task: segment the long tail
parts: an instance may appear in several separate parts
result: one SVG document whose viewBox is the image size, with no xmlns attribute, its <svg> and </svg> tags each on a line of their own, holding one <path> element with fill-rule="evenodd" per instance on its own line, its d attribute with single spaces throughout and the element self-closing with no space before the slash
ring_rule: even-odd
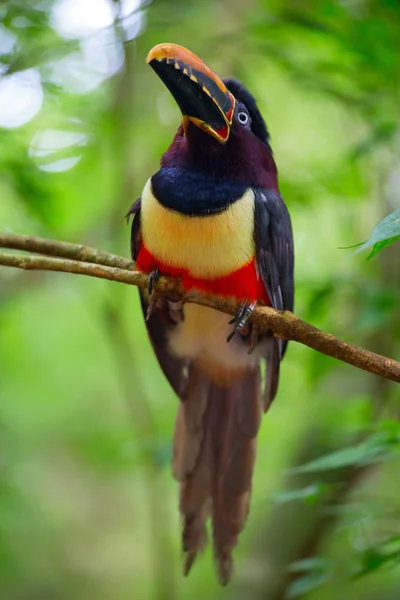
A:
<svg viewBox="0 0 400 600">
<path fill-rule="evenodd" d="M 207 542 L 206 521 L 210 515 L 212 521 L 213 543 L 218 573 L 221 583 L 227 584 L 232 570 L 232 551 L 236 544 L 238 536 L 244 525 L 248 514 L 251 489 L 251 483 L 256 451 L 256 438 L 260 423 L 262 408 L 260 375 L 259 370 L 249 371 L 242 378 L 233 380 L 227 387 L 214 384 L 203 372 L 192 366 L 187 396 L 180 404 L 175 427 L 173 469 L 174 476 L 180 483 L 180 510 L 183 521 L 184 574 L 188 574 L 197 554 L 205 548 Z"/>
</svg>

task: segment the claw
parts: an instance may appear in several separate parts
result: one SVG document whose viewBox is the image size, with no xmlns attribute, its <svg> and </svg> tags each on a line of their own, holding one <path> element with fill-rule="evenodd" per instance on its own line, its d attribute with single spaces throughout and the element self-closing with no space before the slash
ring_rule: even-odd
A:
<svg viewBox="0 0 400 600">
<path fill-rule="evenodd" d="M 247 304 L 245 304 L 240 307 L 237 313 L 232 320 L 229 321 L 228 324 L 234 324 L 240 320 L 241 320 L 246 309 Z"/>
<path fill-rule="evenodd" d="M 256 301 L 251 303 L 248 302 L 241 306 L 237 314 L 234 319 L 229 324 L 236 324 L 232 332 L 228 335 L 227 342 L 229 343 L 235 335 L 237 333 L 242 329 L 250 317 L 256 305 Z"/>
<path fill-rule="evenodd" d="M 153 313 L 155 307 L 156 301 L 156 299 L 155 298 L 151 298 L 148 305 L 146 313 L 145 321 L 148 322 L 150 318 Z"/>
<path fill-rule="evenodd" d="M 167 299 L 167 301 L 169 312 L 170 317 L 175 324 L 179 324 L 180 323 L 184 320 L 183 311 L 183 305 L 182 301 L 176 301 Z"/>
<path fill-rule="evenodd" d="M 248 351 L 248 355 L 252 354 L 254 350 L 258 343 L 259 337 L 259 333 L 254 324 L 251 324 L 250 343 L 250 347 Z"/>
<path fill-rule="evenodd" d="M 154 282 L 158 283 L 160 276 L 159 270 L 156 266 L 155 268 L 150 274 L 148 278 L 148 291 L 149 297 L 152 293 L 153 289 L 153 284 Z"/>
</svg>

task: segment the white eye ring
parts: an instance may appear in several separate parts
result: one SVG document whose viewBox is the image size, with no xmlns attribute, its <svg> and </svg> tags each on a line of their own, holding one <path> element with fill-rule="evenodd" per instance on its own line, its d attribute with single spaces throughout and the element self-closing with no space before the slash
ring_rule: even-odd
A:
<svg viewBox="0 0 400 600">
<path fill-rule="evenodd" d="M 249 116 L 246 112 L 242 111 L 241 110 L 238 114 L 238 119 L 241 125 L 247 125 L 249 121 Z"/>
</svg>

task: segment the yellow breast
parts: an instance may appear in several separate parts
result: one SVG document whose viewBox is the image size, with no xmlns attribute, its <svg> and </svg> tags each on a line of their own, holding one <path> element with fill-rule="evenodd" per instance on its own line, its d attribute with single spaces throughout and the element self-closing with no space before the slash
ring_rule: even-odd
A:
<svg viewBox="0 0 400 600">
<path fill-rule="evenodd" d="M 215 215 L 196 217 L 188 216 L 166 208 L 161 205 L 152 193 L 151 180 L 147 180 L 142 195 L 141 224 L 143 242 L 149 252 L 164 264 L 185 269 L 195 278 L 217 278 L 236 271 L 251 261 L 255 253 L 254 230 L 254 193 L 249 190 L 226 210 Z"/>
</svg>

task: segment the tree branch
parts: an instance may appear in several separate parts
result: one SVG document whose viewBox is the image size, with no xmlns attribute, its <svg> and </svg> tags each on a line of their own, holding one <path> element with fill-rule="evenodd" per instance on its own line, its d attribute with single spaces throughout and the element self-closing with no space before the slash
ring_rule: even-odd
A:
<svg viewBox="0 0 400 600">
<path fill-rule="evenodd" d="M 135 270 L 135 263 L 125 258 L 109 253 L 87 246 L 32 236 L 29 236 L 0 232 L 0 247 L 17 250 L 27 251 L 31 253 L 36 253 L 50 256 L 59 257 L 109 266 L 122 269 Z"/>
<path fill-rule="evenodd" d="M 35 256 L 0 253 L 0 265 L 30 270 L 49 270 L 81 274 L 146 288 L 148 279 L 147 275 L 133 270 L 135 264 L 124 258 L 89 247 L 29 236 L 0 233 L 0 247 L 29 251 L 51 256 Z M 251 319 L 260 329 L 273 331 L 276 337 L 299 342 L 319 352 L 396 382 L 400 382 L 400 363 L 396 361 L 345 342 L 305 322 L 290 312 L 286 311 L 280 312 L 269 307 L 257 306 L 253 313 Z M 220 310 L 234 316 L 240 307 L 237 300 L 218 297 L 204 296 L 194 291 L 187 293 L 179 281 L 162 276 L 156 286 L 156 291 L 167 294 L 173 293 L 184 300 Z"/>
</svg>

